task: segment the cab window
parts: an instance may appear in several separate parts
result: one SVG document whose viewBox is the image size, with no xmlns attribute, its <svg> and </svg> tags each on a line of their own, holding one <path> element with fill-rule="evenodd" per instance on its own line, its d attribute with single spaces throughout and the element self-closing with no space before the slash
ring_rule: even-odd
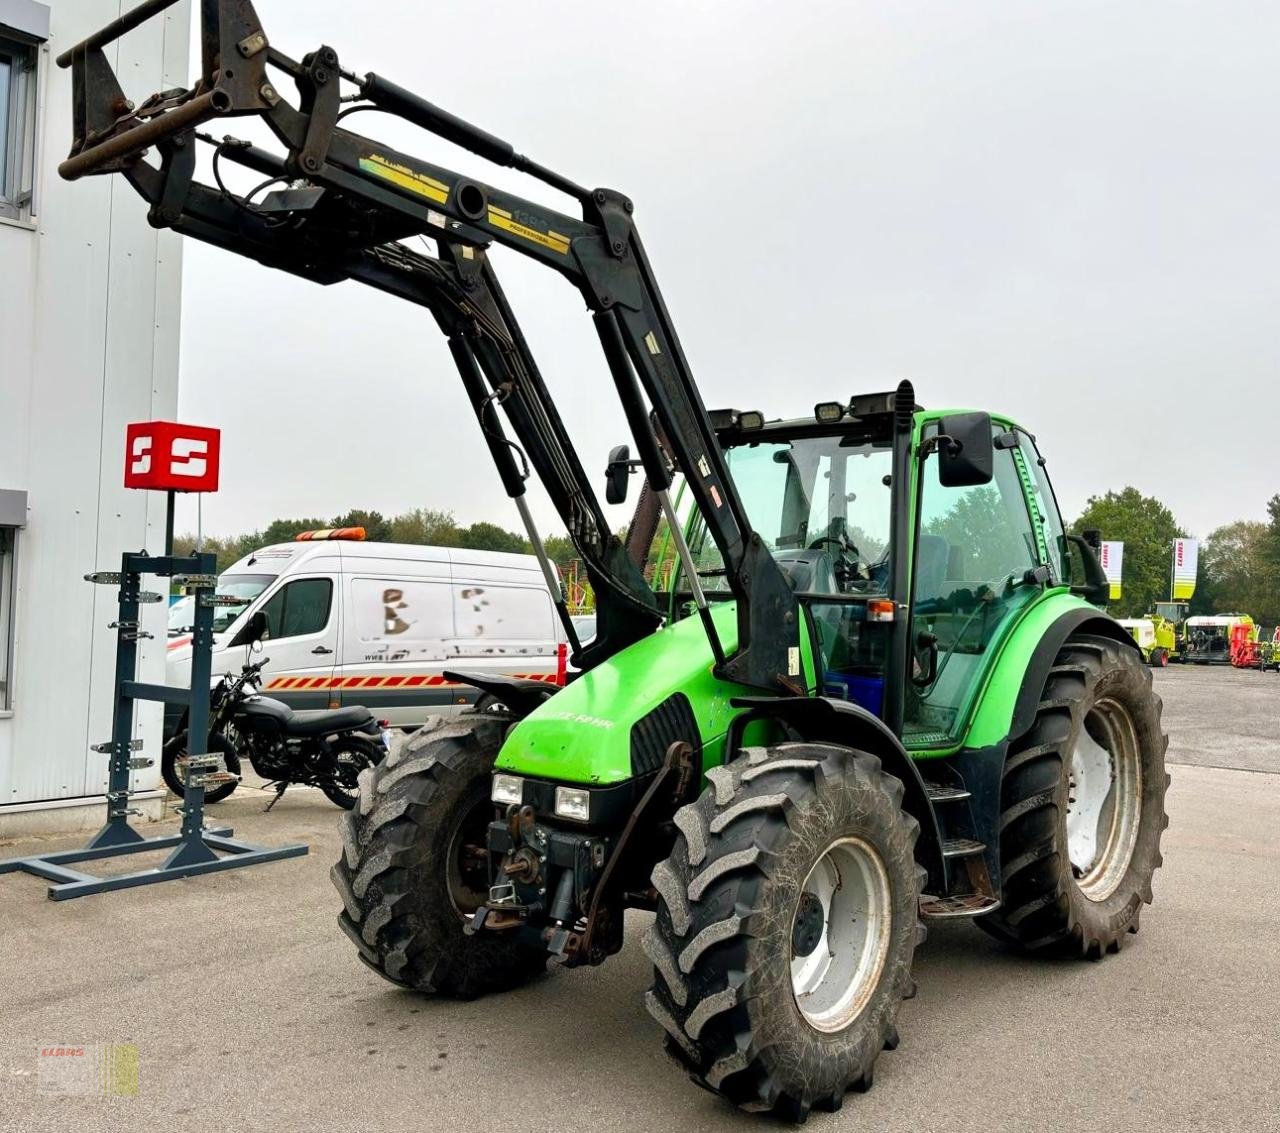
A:
<svg viewBox="0 0 1280 1133">
<path fill-rule="evenodd" d="M 269 638 L 273 640 L 302 636 L 323 631 L 328 624 L 332 600 L 332 583 L 328 578 L 298 579 L 287 584 L 270 597 L 262 608 L 267 620 Z"/>
</svg>

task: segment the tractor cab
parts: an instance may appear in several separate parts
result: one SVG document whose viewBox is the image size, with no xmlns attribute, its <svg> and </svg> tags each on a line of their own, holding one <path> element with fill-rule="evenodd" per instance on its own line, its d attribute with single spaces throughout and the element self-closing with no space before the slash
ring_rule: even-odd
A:
<svg viewBox="0 0 1280 1133">
<path fill-rule="evenodd" d="M 727 466 L 752 525 L 793 589 L 806 626 L 814 660 L 811 692 L 856 703 L 899 731 L 910 748 L 954 747 L 960 742 L 998 644 L 1032 600 L 1050 586 L 1067 584 L 1070 566 L 1059 512 L 1034 439 L 1010 421 L 986 414 L 930 412 L 914 406 L 905 430 L 896 424 L 892 392 L 820 404 L 811 418 L 765 421 L 761 413 L 712 412 Z M 700 586 L 711 601 L 731 600 L 723 558 L 701 513 L 694 511 L 684 530 Z M 672 620 L 691 614 L 693 589 L 678 562 L 669 600 Z M 895 652 L 895 634 L 907 647 Z"/>
</svg>

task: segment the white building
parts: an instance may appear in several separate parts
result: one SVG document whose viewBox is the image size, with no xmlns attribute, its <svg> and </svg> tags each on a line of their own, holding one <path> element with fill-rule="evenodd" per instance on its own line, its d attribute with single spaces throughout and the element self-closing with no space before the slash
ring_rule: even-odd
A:
<svg viewBox="0 0 1280 1133">
<path fill-rule="evenodd" d="M 177 401 L 181 257 L 179 237 L 147 226 L 145 205 L 117 175 L 65 183 L 55 173 L 71 141 L 71 72 L 55 67 L 54 56 L 121 14 L 118 0 L 0 0 L 0 837 L 29 830 L 95 827 L 103 821 L 107 757 L 89 749 L 110 736 L 114 647 L 115 589 L 83 581 L 90 570 L 118 570 L 123 550 L 162 551 L 165 503 L 161 494 L 126 491 L 122 486 L 126 423 L 175 417 Z M 184 0 L 108 49 L 129 97 L 188 83 L 190 4 Z M 160 704 L 142 708 L 134 729 L 156 766 L 136 773 L 134 786 L 144 792 L 132 805 L 159 815 Z M 164 683 L 165 613 L 162 605 L 147 605 L 141 679 Z"/>
</svg>

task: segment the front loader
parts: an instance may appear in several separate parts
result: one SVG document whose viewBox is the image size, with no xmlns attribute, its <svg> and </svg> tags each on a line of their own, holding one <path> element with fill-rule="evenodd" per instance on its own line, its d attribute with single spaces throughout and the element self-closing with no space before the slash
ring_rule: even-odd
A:
<svg viewBox="0 0 1280 1133">
<path fill-rule="evenodd" d="M 641 910 L 654 983 L 644 998 L 674 1057 L 699 1081 L 745 1109 L 800 1119 L 870 1085 L 879 1052 L 896 1046 L 899 1003 L 913 993 L 912 958 L 930 919 L 969 918 L 1007 944 L 1038 955 L 1103 957 L 1135 931 L 1159 861 L 1166 780 L 1159 704 L 1133 639 L 1094 606 L 1107 587 L 1090 547 L 1065 533 L 1034 436 L 999 413 L 923 410 L 907 381 L 886 392 L 840 397 L 776 420 L 755 409 L 706 410 L 637 231 L 632 200 L 613 189 L 587 189 L 521 155 L 509 144 L 379 75 L 349 71 L 327 45 L 295 61 L 272 45 L 248 0 L 203 0 L 201 70 L 193 86 L 130 103 L 103 49 L 173 0 L 152 0 L 59 57 L 75 70 L 75 134 L 64 177 L 119 172 L 150 205 L 150 221 L 321 284 L 358 281 L 428 309 L 442 331 L 506 491 L 518 508 L 566 626 L 579 674 L 562 689 L 518 679 L 451 675 L 481 687 L 502 709 L 434 720 L 362 778 L 359 806 L 342 822 L 343 852 L 331 875 L 344 903 L 338 922 L 370 969 L 405 988 L 462 998 L 515 987 L 547 968 L 601 963 L 624 946 L 626 910 Z M 635 470 L 644 481 L 629 538 L 614 536 L 499 283 L 488 253 L 495 246 L 530 257 L 566 278 L 588 306 L 633 443 L 613 450 L 606 498 L 619 503 Z M 571 216 L 349 130 L 346 117 L 364 110 L 394 115 L 498 165 L 527 173 L 573 202 Z M 535 474 L 568 530 L 596 593 L 598 634 L 581 644 L 524 496 Z M 251 118 L 275 140 L 271 149 L 205 129 L 234 118 Z M 237 195 L 222 177 L 230 163 L 258 173 L 264 183 Z M 676 563 L 656 592 L 641 569 L 654 549 Z M 212 185 L 196 178 L 196 150 L 212 152 Z"/>
</svg>

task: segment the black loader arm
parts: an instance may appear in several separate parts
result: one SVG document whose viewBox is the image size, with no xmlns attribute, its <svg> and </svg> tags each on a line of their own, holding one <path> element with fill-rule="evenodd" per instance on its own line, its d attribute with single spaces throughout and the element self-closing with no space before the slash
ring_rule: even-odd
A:
<svg viewBox="0 0 1280 1133">
<path fill-rule="evenodd" d="M 653 594 L 607 523 L 485 253 L 496 243 L 551 267 L 575 285 L 588 307 L 650 486 L 670 521 L 671 460 L 681 472 L 721 554 L 738 612 L 737 648 L 724 650 L 692 570 L 695 595 L 722 677 L 769 691 L 796 690 L 799 624 L 795 597 L 767 548 L 751 528 L 633 220 L 633 202 L 613 189 L 587 189 L 517 153 L 511 145 L 376 74 L 357 75 L 341 67 L 336 51 L 324 45 L 295 62 L 270 44 L 250 0 L 201 0 L 201 72 L 191 89 L 159 92 L 136 106 L 126 98 L 102 49 L 177 0 L 149 0 L 58 57 L 59 65 L 73 67 L 74 133 L 71 153 L 59 168 L 65 179 L 119 171 L 150 204 L 149 221 L 316 282 L 359 281 L 431 309 L 446 339 L 508 493 L 521 511 L 537 551 L 542 550 L 524 501 L 525 456 L 548 492 L 586 564 L 597 593 L 600 634 L 579 659 L 587 668 L 651 631 L 661 620 Z M 344 129 L 344 118 L 362 109 L 392 114 L 501 166 L 529 174 L 577 201 L 582 217 L 574 218 Z M 230 137 L 218 140 L 200 130 L 215 119 L 259 118 L 282 148 L 278 154 Z M 254 170 L 268 180 L 242 197 L 227 190 L 218 170 L 224 160 Z M 215 186 L 195 180 L 198 145 L 213 147 Z M 439 255 L 428 256 L 401 243 L 416 236 L 432 239 Z M 509 442 L 499 421 L 499 406 L 516 438 Z M 280 89 L 288 83 L 297 90 L 292 102 Z"/>
</svg>

